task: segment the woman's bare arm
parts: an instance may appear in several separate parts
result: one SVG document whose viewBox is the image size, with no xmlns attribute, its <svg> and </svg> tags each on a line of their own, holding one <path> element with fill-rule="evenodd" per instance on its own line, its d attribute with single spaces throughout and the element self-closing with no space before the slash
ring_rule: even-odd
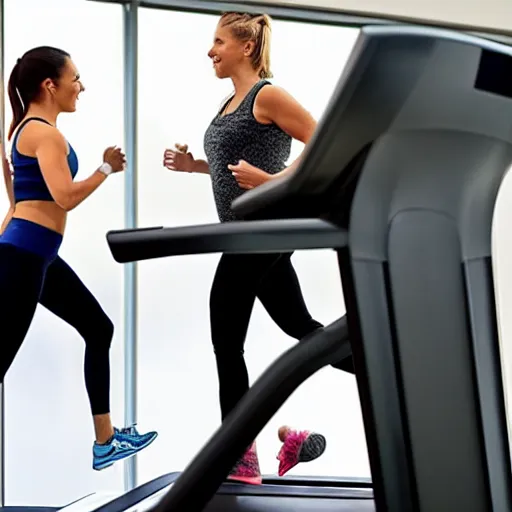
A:
<svg viewBox="0 0 512 512">
<path fill-rule="evenodd" d="M 72 210 L 93 193 L 106 179 L 106 175 L 98 170 L 84 180 L 80 181 L 73 181 L 67 159 L 67 144 L 63 136 L 55 128 L 44 126 L 45 133 L 44 136 L 38 137 L 35 146 L 35 153 L 44 179 L 52 197 L 57 204 L 66 211 Z"/>
</svg>

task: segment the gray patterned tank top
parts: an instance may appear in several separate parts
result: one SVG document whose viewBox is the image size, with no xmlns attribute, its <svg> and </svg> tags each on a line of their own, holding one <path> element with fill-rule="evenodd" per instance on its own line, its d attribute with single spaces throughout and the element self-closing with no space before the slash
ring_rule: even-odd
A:
<svg viewBox="0 0 512 512">
<path fill-rule="evenodd" d="M 253 109 L 256 96 L 263 86 L 270 83 L 266 80 L 261 80 L 253 86 L 235 111 L 221 115 L 230 100 L 224 103 L 222 107 L 209 126 L 205 133 L 204 140 L 204 149 L 209 166 L 214 197 L 219 218 L 221 222 L 240 220 L 231 209 L 231 202 L 245 192 L 238 184 L 228 168 L 228 164 L 236 164 L 239 160 L 243 160 L 269 173 L 274 174 L 284 169 L 290 154 L 292 138 L 275 124 L 263 124 L 258 122 L 253 115 Z"/>
</svg>

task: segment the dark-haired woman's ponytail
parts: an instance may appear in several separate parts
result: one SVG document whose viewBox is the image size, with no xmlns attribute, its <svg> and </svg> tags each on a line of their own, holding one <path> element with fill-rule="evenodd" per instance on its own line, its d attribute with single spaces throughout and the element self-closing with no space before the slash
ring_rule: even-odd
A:
<svg viewBox="0 0 512 512">
<path fill-rule="evenodd" d="M 18 77 L 20 66 L 20 60 L 19 58 L 11 73 L 8 83 L 8 93 L 11 106 L 13 113 L 13 117 L 8 134 L 8 140 L 10 140 L 14 132 L 22 120 L 25 114 L 25 109 L 22 100 L 21 100 L 17 86 L 18 82 Z"/>
</svg>

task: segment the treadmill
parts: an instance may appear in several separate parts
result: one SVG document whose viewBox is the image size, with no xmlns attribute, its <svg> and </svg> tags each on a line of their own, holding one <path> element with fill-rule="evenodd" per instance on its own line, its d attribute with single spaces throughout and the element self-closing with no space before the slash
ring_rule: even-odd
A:
<svg viewBox="0 0 512 512">
<path fill-rule="evenodd" d="M 493 212 L 502 180 L 512 164 L 512 80 L 512 48 L 488 40 L 434 28 L 400 25 L 363 28 L 324 115 L 296 173 L 246 192 L 232 206 L 247 221 L 173 228 L 156 227 L 108 232 L 107 240 L 115 261 L 122 263 L 180 255 L 220 252 L 238 253 L 332 248 L 337 252 L 347 314 L 284 352 L 261 376 L 183 472 L 167 474 L 95 509 L 102 512 L 213 512 L 325 512 L 329 511 L 428 512 L 512 512 L 512 473 L 494 293 L 491 242 Z M 243 451 L 296 388 L 321 367 L 351 360 L 355 370 L 363 413 L 372 477 L 371 481 L 310 478 L 265 478 L 262 487 L 225 482 L 226 475 Z"/>
</svg>

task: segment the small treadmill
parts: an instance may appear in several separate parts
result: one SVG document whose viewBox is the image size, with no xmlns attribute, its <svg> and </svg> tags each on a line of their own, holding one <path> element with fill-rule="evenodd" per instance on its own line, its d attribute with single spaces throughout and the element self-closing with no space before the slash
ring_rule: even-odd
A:
<svg viewBox="0 0 512 512">
<path fill-rule="evenodd" d="M 180 255 L 219 252 L 237 253 L 331 248 L 337 251 L 347 314 L 284 352 L 259 378 L 233 411 L 182 473 L 165 475 L 95 509 L 102 512 L 213 512 L 371 512 L 512 512 L 510 453 L 494 295 L 491 244 L 492 217 L 500 185 L 512 162 L 512 96 L 510 84 L 503 80 L 512 70 L 512 49 L 501 44 L 445 30 L 404 25 L 363 28 L 326 111 L 295 175 L 250 190 L 232 204 L 247 221 L 174 228 L 155 227 L 108 232 L 107 239 L 114 258 L 121 263 Z M 373 481 L 311 478 L 265 478 L 262 487 L 224 482 L 238 457 L 295 389 L 319 368 L 353 359 L 361 402 Z"/>
</svg>

